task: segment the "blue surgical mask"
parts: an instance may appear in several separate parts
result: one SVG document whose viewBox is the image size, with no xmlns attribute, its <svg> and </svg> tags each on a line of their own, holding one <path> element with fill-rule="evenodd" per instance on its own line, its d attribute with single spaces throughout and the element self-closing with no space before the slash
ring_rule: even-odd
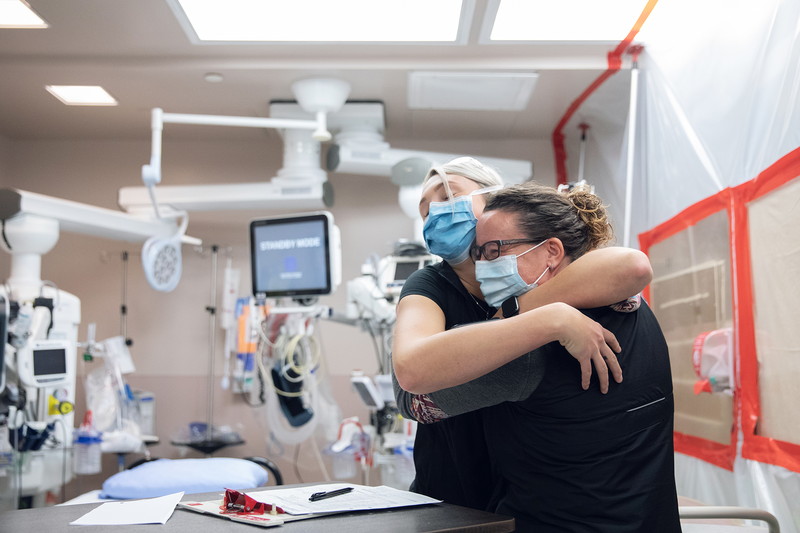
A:
<svg viewBox="0 0 800 533">
<path fill-rule="evenodd" d="M 472 202 L 472 195 L 488 193 L 501 188 L 501 186 L 493 186 L 473 191 L 465 196 L 461 196 L 445 202 L 431 202 L 429 206 L 429 212 L 423 228 L 423 237 L 430 253 L 437 255 L 452 265 L 460 264 L 469 257 L 469 250 L 475 238 L 475 231 L 477 220 L 474 214 Z"/>
<path fill-rule="evenodd" d="M 491 261 L 479 260 L 475 262 L 476 277 L 485 300 L 491 307 L 500 308 L 504 301 L 514 296 L 519 296 L 537 287 L 538 283 L 550 267 L 548 266 L 536 280 L 530 284 L 526 283 L 518 272 L 518 258 L 542 245 L 547 239 L 518 255 L 505 255 Z"/>
</svg>

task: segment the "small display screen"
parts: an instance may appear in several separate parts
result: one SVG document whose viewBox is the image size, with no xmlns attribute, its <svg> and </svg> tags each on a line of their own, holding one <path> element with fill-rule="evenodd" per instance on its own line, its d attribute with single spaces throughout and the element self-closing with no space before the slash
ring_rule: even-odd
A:
<svg viewBox="0 0 800 533">
<path fill-rule="evenodd" d="M 331 266 L 329 224 L 330 219 L 324 214 L 313 214 L 292 217 L 265 219 L 253 221 L 250 227 L 253 294 L 257 296 L 270 297 L 307 296 L 331 294 Z"/>
<path fill-rule="evenodd" d="M 397 281 L 405 280 L 414 272 L 419 269 L 420 265 L 420 261 L 406 262 L 401 262 L 397 261 L 395 268 L 394 280 Z"/>
<path fill-rule="evenodd" d="M 33 364 L 34 376 L 42 376 L 64 374 L 67 372 L 66 350 L 63 348 L 54 348 L 50 349 L 33 349 Z"/>
</svg>

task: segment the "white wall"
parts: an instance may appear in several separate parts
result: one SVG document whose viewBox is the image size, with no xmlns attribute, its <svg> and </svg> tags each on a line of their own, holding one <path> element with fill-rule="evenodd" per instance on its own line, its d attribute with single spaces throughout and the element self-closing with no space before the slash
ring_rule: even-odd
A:
<svg viewBox="0 0 800 533">
<path fill-rule="evenodd" d="M 138 371 L 129 377 L 132 386 L 154 392 L 157 400 L 157 428 L 160 444 L 151 448 L 153 456 L 178 457 L 187 450 L 170 444 L 170 439 L 190 422 L 206 420 L 210 319 L 205 307 L 211 303 L 211 244 L 219 245 L 218 284 L 228 255 L 242 272 L 241 295 L 249 293 L 249 220 L 277 212 L 190 213 L 189 234 L 204 240 L 203 249 L 183 246 L 183 274 L 178 288 L 169 294 L 151 290 L 142 273 L 139 245 L 62 232 L 57 246 L 43 257 L 42 278 L 79 297 L 82 303 L 81 340 L 86 338 L 86 324 L 96 322 L 98 340 L 120 334 L 124 270 L 122 251 L 129 251 L 127 274 L 127 334 L 134 341 L 131 350 Z M 3 185 L 116 210 L 117 190 L 124 186 L 140 186 L 140 166 L 150 160 L 150 142 L 121 140 L 35 141 L 0 140 L 0 177 Z M 397 189 L 386 177 L 359 176 L 333 174 L 329 176 L 336 198 L 331 210 L 342 234 L 343 281 L 358 276 L 363 262 L 371 254 L 387 255 L 396 239 L 413 237 L 413 222 L 398 208 Z M 178 141 L 164 139 L 163 185 L 255 182 L 271 178 L 282 164 L 281 144 L 269 138 L 262 142 Z M 267 429 L 263 409 L 254 409 L 218 386 L 223 367 L 222 335 L 217 335 L 215 367 L 214 423 L 231 425 L 247 443 L 217 453 L 234 456 L 265 455 L 277 460 L 288 482 L 322 479 L 309 445 L 301 448 L 298 461 L 300 477 L 295 474 L 291 446 L 281 451 L 267 442 Z M 368 417 L 368 412 L 349 385 L 349 373 L 356 368 L 372 374 L 376 369 L 374 348 L 367 334 L 354 327 L 325 321 L 319 326 L 334 396 L 344 416 Z M 537 179 L 553 184 L 551 148 L 548 141 L 486 141 L 469 146 L 454 142 L 408 142 L 392 140 L 392 147 L 457 152 L 533 160 Z M 115 457 L 105 457 L 102 475 L 80 477 L 69 486 L 68 497 L 95 488 L 116 469 Z M 343 314 L 346 300 L 344 287 L 320 302 Z M 96 363 L 79 362 L 79 381 Z M 80 382 L 77 412 L 79 418 L 86 409 Z M 0 277 L 8 277 L 8 255 L 0 261 Z"/>
</svg>

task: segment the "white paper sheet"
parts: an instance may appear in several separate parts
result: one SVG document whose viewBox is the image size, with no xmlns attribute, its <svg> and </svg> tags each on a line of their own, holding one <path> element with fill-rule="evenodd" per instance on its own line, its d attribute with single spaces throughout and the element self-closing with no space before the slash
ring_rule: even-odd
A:
<svg viewBox="0 0 800 533">
<path fill-rule="evenodd" d="M 180 492 L 161 497 L 139 500 L 118 501 L 102 504 L 69 524 L 71 525 L 115 525 L 138 524 L 163 524 L 167 522 L 184 493 Z"/>
<path fill-rule="evenodd" d="M 438 503 L 441 501 L 415 493 L 400 490 L 385 486 L 368 486 L 346 483 L 336 483 L 284 489 L 267 490 L 246 493 L 257 501 L 277 505 L 290 514 L 299 515 L 304 514 L 327 513 L 382 509 Z M 326 492 L 351 486 L 354 490 L 346 494 L 313 502 L 309 502 L 310 495 L 317 492 Z"/>
</svg>

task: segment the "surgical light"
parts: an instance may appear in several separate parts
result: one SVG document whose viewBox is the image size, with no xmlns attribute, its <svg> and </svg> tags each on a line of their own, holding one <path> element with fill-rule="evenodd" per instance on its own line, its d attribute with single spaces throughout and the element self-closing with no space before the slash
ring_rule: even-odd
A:
<svg viewBox="0 0 800 533">
<path fill-rule="evenodd" d="M 180 238 L 169 238 L 151 237 L 145 244 L 142 251 L 143 266 L 146 278 L 151 287 L 162 292 L 170 292 L 176 287 L 180 279 L 182 268 L 181 246 Z"/>
<path fill-rule="evenodd" d="M 153 289 L 165 292 L 169 292 L 175 289 L 180 279 L 182 272 L 182 256 L 181 249 L 182 239 L 188 224 L 188 215 L 184 212 L 179 214 L 183 216 L 181 226 L 175 234 L 167 237 L 155 236 L 149 238 L 142 247 L 142 263 L 146 279 Z"/>
</svg>

